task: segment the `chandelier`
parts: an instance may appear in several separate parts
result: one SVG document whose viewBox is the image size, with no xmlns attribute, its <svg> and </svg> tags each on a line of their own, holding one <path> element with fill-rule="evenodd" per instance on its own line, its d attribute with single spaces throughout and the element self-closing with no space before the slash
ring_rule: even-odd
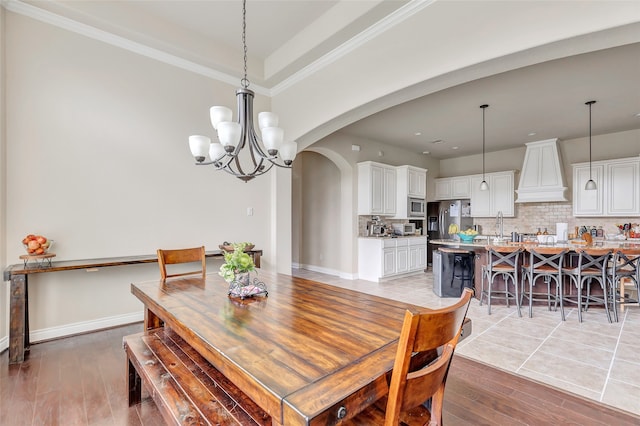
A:
<svg viewBox="0 0 640 426">
<path fill-rule="evenodd" d="M 212 142 L 210 138 L 202 135 L 193 135 L 189 137 L 190 150 L 196 161 L 196 165 L 212 165 L 218 170 L 223 170 L 246 182 L 269 171 L 274 165 L 285 168 L 290 168 L 297 151 L 297 142 L 284 142 L 284 130 L 278 127 L 278 116 L 271 112 L 259 112 L 258 117 L 258 123 L 261 134 L 262 145 L 254 129 L 253 116 L 253 106 L 254 92 L 248 88 L 250 83 L 247 77 L 246 12 L 246 0 L 243 0 L 242 17 L 242 40 L 244 52 L 244 75 L 241 81 L 241 88 L 236 89 L 238 122 L 232 120 L 232 109 L 222 106 L 214 106 L 210 108 L 210 118 L 212 126 L 217 132 L 219 142 Z M 248 146 L 248 152 L 243 153 L 241 162 L 241 151 Z"/>
</svg>

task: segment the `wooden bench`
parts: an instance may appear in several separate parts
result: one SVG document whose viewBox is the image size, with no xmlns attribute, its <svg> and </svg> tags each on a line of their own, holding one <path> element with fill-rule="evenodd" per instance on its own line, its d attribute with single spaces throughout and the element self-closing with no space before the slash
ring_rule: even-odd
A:
<svg viewBox="0 0 640 426">
<path fill-rule="evenodd" d="M 123 345 L 127 355 L 128 399 L 130 406 L 139 403 L 142 397 L 142 385 L 156 404 L 167 424 L 184 425 L 272 425 L 271 417 L 228 380 L 173 331 L 168 328 L 160 328 L 124 337 Z"/>
</svg>

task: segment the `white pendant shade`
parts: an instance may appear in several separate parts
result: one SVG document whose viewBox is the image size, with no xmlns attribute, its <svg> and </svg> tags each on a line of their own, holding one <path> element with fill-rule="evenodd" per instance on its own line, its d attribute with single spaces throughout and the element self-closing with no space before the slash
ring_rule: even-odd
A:
<svg viewBox="0 0 640 426">
<path fill-rule="evenodd" d="M 485 191 L 489 189 L 489 187 L 486 181 L 487 180 L 483 180 L 480 185 L 480 190 Z"/>
<path fill-rule="evenodd" d="M 218 128 L 218 124 L 222 122 L 227 122 L 232 120 L 232 109 L 222 106 L 214 106 L 210 108 L 210 118 L 212 126 L 217 130 Z"/>
<path fill-rule="evenodd" d="M 295 158 L 297 153 L 297 142 L 287 142 L 283 143 L 280 149 L 280 155 L 283 160 L 286 164 L 288 161 L 289 165 Z"/>
<path fill-rule="evenodd" d="M 262 140 L 265 147 L 270 155 L 275 155 L 280 148 L 283 142 L 284 132 L 282 128 L 276 127 L 267 127 L 262 129 Z M 275 150 L 277 152 L 271 152 Z"/>
<path fill-rule="evenodd" d="M 224 121 L 219 123 L 218 124 L 218 136 L 220 143 L 224 146 L 230 146 L 235 148 L 238 144 L 240 140 L 241 134 L 241 126 L 239 123 L 230 121 Z"/>
<path fill-rule="evenodd" d="M 206 156 L 209 151 L 209 146 L 211 142 L 210 138 L 200 135 L 193 135 L 189 137 L 189 144 L 192 155 L 197 159 L 206 157 Z"/>
<path fill-rule="evenodd" d="M 209 158 L 213 161 L 215 161 L 220 159 L 227 153 L 222 145 L 222 144 L 216 142 L 210 144 L 209 153 Z"/>
<path fill-rule="evenodd" d="M 596 190 L 597 188 L 596 182 L 591 179 L 589 179 L 586 184 L 585 186 L 585 190 Z"/>
<path fill-rule="evenodd" d="M 260 112 L 258 115 L 258 122 L 260 130 L 271 127 L 277 127 L 279 119 L 276 113 L 269 112 Z"/>
</svg>

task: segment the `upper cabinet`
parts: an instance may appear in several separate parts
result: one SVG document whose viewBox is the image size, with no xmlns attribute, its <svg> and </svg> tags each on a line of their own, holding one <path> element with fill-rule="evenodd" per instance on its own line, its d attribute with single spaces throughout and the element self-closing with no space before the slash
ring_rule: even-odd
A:
<svg viewBox="0 0 640 426">
<path fill-rule="evenodd" d="M 514 185 L 515 171 L 505 171 L 503 172 L 488 173 L 484 175 L 490 189 L 484 191 L 480 190 L 480 185 L 483 179 L 482 175 L 475 175 L 470 177 L 471 203 L 471 217 L 492 217 L 501 212 L 504 217 L 515 217 L 514 196 Z"/>
<path fill-rule="evenodd" d="M 426 195 L 426 181 L 427 171 L 428 170 L 407 165 L 396 167 L 397 174 L 398 192 L 399 195 L 405 195 L 408 197 L 425 199 Z"/>
<path fill-rule="evenodd" d="M 587 163 L 573 164 L 573 210 L 574 216 L 640 216 L 640 158 L 633 157 L 621 159 L 592 162 L 591 166 Z M 593 190 L 586 190 L 585 186 L 590 177 L 596 182 L 597 188 Z"/>
<path fill-rule="evenodd" d="M 405 165 L 396 167 L 397 179 L 396 204 L 396 213 L 394 217 L 400 219 L 406 219 L 410 218 L 419 219 L 420 217 L 414 215 L 410 215 L 408 209 L 408 199 L 413 198 L 424 200 L 426 196 L 426 182 L 427 170 L 425 169 Z"/>
<path fill-rule="evenodd" d="M 439 178 L 434 180 L 435 184 L 435 189 L 434 200 L 440 200 L 457 199 L 470 198 L 471 194 L 471 176 L 460 176 L 458 177 Z"/>
<path fill-rule="evenodd" d="M 396 214 L 396 168 L 388 165 L 369 161 L 367 162 L 358 163 L 358 215 L 375 215 L 392 216 Z"/>
</svg>

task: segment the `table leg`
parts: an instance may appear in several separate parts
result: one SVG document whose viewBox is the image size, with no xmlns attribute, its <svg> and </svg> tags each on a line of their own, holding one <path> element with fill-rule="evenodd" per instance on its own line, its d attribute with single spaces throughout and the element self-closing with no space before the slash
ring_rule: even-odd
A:
<svg viewBox="0 0 640 426">
<path fill-rule="evenodd" d="M 27 275 L 12 275 L 10 285 L 10 313 L 9 336 L 9 363 L 19 363 L 24 361 L 24 353 L 29 347 L 29 329 L 28 306 L 28 282 Z"/>
<path fill-rule="evenodd" d="M 152 312 L 152 311 L 145 307 L 144 324 L 144 329 L 145 331 L 161 327 L 164 325 L 163 321 Z"/>
</svg>

